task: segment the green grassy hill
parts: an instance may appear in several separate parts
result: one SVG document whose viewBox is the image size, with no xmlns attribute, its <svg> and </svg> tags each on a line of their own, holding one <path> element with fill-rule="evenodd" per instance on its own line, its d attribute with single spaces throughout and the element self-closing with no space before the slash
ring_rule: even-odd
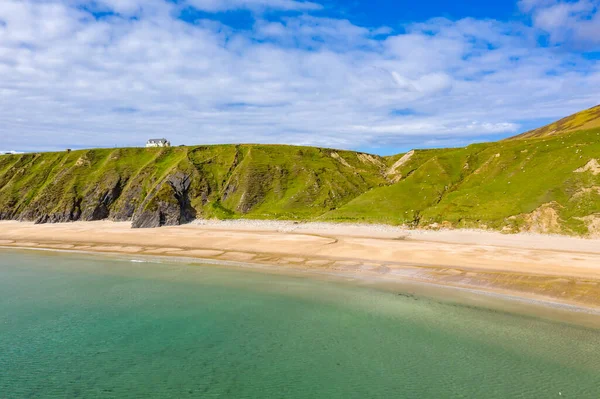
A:
<svg viewBox="0 0 600 399">
<path fill-rule="evenodd" d="M 136 227 L 178 224 L 196 218 L 229 218 L 240 217 L 288 219 L 310 219 L 339 207 L 373 187 L 387 183 L 381 172 L 385 168 L 384 159 L 373 155 L 306 147 L 253 145 L 218 145 L 194 147 L 101 149 L 67 152 L 0 156 L 0 219 L 32 220 L 39 223 L 105 219 L 120 220 L 132 220 Z"/>
<path fill-rule="evenodd" d="M 488 228 L 508 232 L 525 231 L 589 236 L 600 234 L 600 126 L 587 129 L 540 134 L 522 135 L 512 140 L 472 145 L 464 148 L 419 150 L 390 157 L 381 157 L 356 152 L 306 147 L 271 145 L 224 145 L 151 149 L 141 148 L 101 149 L 66 152 L 0 156 L 0 219 L 30 220 L 42 223 L 108 219 L 115 220 L 132 220 L 134 227 L 151 227 L 184 223 L 196 218 L 240 218 L 310 220 L 379 223 L 425 228 L 452 227 Z M 571 126 L 593 126 L 595 120 L 588 118 L 597 107 L 573 117 Z"/>
<path fill-rule="evenodd" d="M 570 132 L 582 130 L 586 130 L 596 128 L 600 128 L 600 105 L 591 108 L 566 117 L 555 122 L 537 129 L 535 129 L 514 137 L 511 139 L 524 139 L 557 136 Z"/>
<path fill-rule="evenodd" d="M 403 176 L 397 183 L 372 189 L 335 210 L 326 213 L 322 218 L 330 220 L 377 222 L 392 224 L 405 224 L 416 227 L 464 227 L 489 228 L 511 232 L 525 231 L 582 235 L 600 232 L 600 157 L 600 128 L 555 137 L 471 145 L 466 148 L 416 151 L 398 170 Z"/>
</svg>

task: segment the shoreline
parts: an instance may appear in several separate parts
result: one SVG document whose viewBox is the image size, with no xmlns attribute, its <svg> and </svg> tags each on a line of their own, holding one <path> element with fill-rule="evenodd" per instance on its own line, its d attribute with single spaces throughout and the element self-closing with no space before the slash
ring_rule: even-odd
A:
<svg viewBox="0 0 600 399">
<path fill-rule="evenodd" d="M 411 283 L 438 288 L 443 288 L 495 298 L 539 306 L 594 315 L 600 315 L 600 307 L 588 307 L 559 301 L 555 301 L 542 297 L 512 295 L 507 292 L 501 292 L 497 290 L 486 290 L 456 285 L 444 284 L 407 277 L 403 280 L 397 279 L 386 280 L 376 275 L 367 275 L 359 276 L 339 271 L 329 271 L 284 267 L 266 264 L 219 260 L 205 258 L 152 255 L 148 254 L 134 254 L 115 252 L 105 252 L 34 247 L 0 246 L 0 249 L 74 254 L 95 256 L 99 255 L 135 263 L 159 263 L 215 266 L 254 271 L 262 271 L 270 273 L 299 275 L 304 276 L 333 277 L 337 282 L 341 279 L 367 283 L 373 282 L 378 283 Z M 136 256 L 148 259 L 135 259 Z"/>
<path fill-rule="evenodd" d="M 600 307 L 562 301 L 532 294 L 524 294 L 508 290 L 502 290 L 472 286 L 462 286 L 410 278 L 394 279 L 386 279 L 376 275 L 355 275 L 340 271 L 313 270 L 294 268 L 265 264 L 186 257 L 137 254 L 60 249 L 5 246 L 0 246 L 0 252 L 4 249 L 12 251 L 35 252 L 48 252 L 54 254 L 61 254 L 106 257 L 111 260 L 137 264 L 150 263 L 156 264 L 215 267 L 254 273 L 262 273 L 275 276 L 289 276 L 341 284 L 349 284 L 356 288 L 371 289 L 417 300 L 420 298 L 457 306 L 464 306 L 484 311 L 498 312 L 523 317 L 529 317 L 596 330 L 600 330 Z"/>
<path fill-rule="evenodd" d="M 355 279 L 363 282 L 376 281 L 383 283 L 413 282 L 469 291 L 490 296 L 498 295 L 510 299 L 561 307 L 571 312 L 583 309 L 597 315 L 600 310 L 600 241 L 566 237 L 527 235 L 506 236 L 495 233 L 471 231 L 416 231 L 384 226 L 355 225 L 349 226 L 335 224 L 247 221 L 228 223 L 200 221 L 187 225 L 145 230 L 129 229 L 130 223 L 101 221 L 48 225 L 37 225 L 25 222 L 0 222 L 0 247 L 8 249 L 36 249 L 151 257 L 174 261 L 178 259 L 190 263 L 216 264 L 283 272 L 290 271 Z"/>
</svg>

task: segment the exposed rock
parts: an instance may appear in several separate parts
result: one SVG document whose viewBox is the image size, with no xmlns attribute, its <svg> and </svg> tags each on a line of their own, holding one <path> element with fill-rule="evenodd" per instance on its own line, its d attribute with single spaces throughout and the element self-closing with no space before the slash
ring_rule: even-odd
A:
<svg viewBox="0 0 600 399">
<path fill-rule="evenodd" d="M 237 187 L 238 183 L 236 178 L 236 180 L 230 181 L 223 192 L 221 199 L 222 201 L 226 201 L 229 197 L 237 191 Z"/>
<path fill-rule="evenodd" d="M 383 167 L 383 162 L 381 162 L 381 160 L 370 154 L 358 153 L 357 156 L 361 162 L 366 163 L 364 164 L 370 163 L 374 165 L 379 167 Z"/>
<path fill-rule="evenodd" d="M 77 160 L 74 166 L 79 167 L 85 166 L 89 166 L 91 165 L 91 161 L 84 155 Z"/>
<path fill-rule="evenodd" d="M 388 176 L 392 176 L 397 174 L 397 169 L 404 165 L 405 164 L 412 158 L 416 151 L 412 150 L 411 150 L 399 159 L 387 170 L 386 175 Z M 400 176 L 395 176 L 397 177 L 393 180 L 398 180 L 402 177 Z"/>
<path fill-rule="evenodd" d="M 63 209 L 54 210 L 50 213 L 45 213 L 37 216 L 34 220 L 35 224 L 58 223 L 71 222 L 79 220 L 81 216 L 81 206 L 82 198 L 74 198 L 69 204 L 65 205 Z"/>
<path fill-rule="evenodd" d="M 0 211 L 0 220 L 14 220 L 15 218 L 14 212 L 13 212 L 9 210 L 7 211 Z"/>
<path fill-rule="evenodd" d="M 591 186 L 593 187 L 589 187 L 583 188 L 577 191 L 570 199 L 570 201 L 574 201 L 591 194 L 595 194 L 600 195 L 600 186 Z"/>
<path fill-rule="evenodd" d="M 561 226 L 559 214 L 555 208 L 557 208 L 561 206 L 555 202 L 550 202 L 542 205 L 529 214 L 522 215 L 523 225 L 520 229 L 523 232 L 528 232 L 544 234 L 557 233 L 561 232 Z"/>
<path fill-rule="evenodd" d="M 600 238 L 600 214 L 593 214 L 585 217 L 575 218 L 581 220 L 586 224 L 590 238 Z"/>
<path fill-rule="evenodd" d="M 241 176 L 238 181 L 240 185 L 236 190 L 241 194 L 235 206 L 235 211 L 245 214 L 249 212 L 263 202 L 268 193 L 275 185 L 281 181 L 281 170 L 278 171 L 277 166 L 269 167 L 265 169 L 255 169 L 250 171 L 246 174 Z"/>
<path fill-rule="evenodd" d="M 349 168 L 353 168 L 349 163 L 336 152 L 333 152 L 329 155 L 331 155 L 331 157 L 335 159 L 341 163 L 345 166 Z"/>
<path fill-rule="evenodd" d="M 236 210 L 243 214 L 247 213 L 251 210 L 263 200 L 265 195 L 261 186 L 257 185 L 243 192 L 237 205 Z"/>
<path fill-rule="evenodd" d="M 129 183 L 129 188 L 122 194 L 111 208 L 109 218 L 114 221 L 127 221 L 131 220 L 136 210 L 139 200 L 137 199 L 141 196 L 142 190 L 142 186 L 141 182 L 137 182 L 134 184 Z"/>
<path fill-rule="evenodd" d="M 120 177 L 115 183 L 104 189 L 98 188 L 93 192 L 87 195 L 83 202 L 84 204 L 81 219 L 85 221 L 91 221 L 102 220 L 108 218 L 110 211 L 110 207 L 118 198 L 122 189 Z"/>
<path fill-rule="evenodd" d="M 591 159 L 587 164 L 582 167 L 575 170 L 574 172 L 577 173 L 581 173 L 590 172 L 594 175 L 596 175 L 600 174 L 600 163 L 595 159 Z"/>
<path fill-rule="evenodd" d="M 191 205 L 189 195 L 189 191 L 191 183 L 191 176 L 182 172 L 177 172 L 158 185 L 156 189 L 151 192 L 140 206 L 133 216 L 132 225 L 133 228 L 148 228 L 177 225 L 188 223 L 194 220 L 196 216 L 196 211 Z"/>
<path fill-rule="evenodd" d="M 135 176 L 126 181 L 121 181 L 121 192 L 110 208 L 109 219 L 115 221 L 131 221 L 134 214 L 144 200 L 147 196 L 144 192 L 144 188 L 149 180 L 152 172 L 152 167 L 146 167 Z"/>
</svg>

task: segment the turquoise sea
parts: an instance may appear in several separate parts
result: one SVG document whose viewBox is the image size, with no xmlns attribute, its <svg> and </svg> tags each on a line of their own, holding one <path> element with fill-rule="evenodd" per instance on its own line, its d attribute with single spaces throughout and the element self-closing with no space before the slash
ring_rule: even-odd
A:
<svg viewBox="0 0 600 399">
<path fill-rule="evenodd" d="M 600 398 L 600 331 L 593 328 L 436 299 L 404 291 L 296 275 L 285 275 L 216 266 L 175 263 L 138 263 L 124 258 L 45 252 L 0 250 L 0 398 L 417 398 L 421 399 L 462 398 Z"/>
</svg>

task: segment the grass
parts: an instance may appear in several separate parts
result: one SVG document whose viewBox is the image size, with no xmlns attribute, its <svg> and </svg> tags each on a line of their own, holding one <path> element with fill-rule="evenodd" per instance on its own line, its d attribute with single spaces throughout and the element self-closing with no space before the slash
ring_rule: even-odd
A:
<svg viewBox="0 0 600 399">
<path fill-rule="evenodd" d="M 596 128 L 600 128 L 600 105 L 588 109 L 569 116 L 543 127 L 527 132 L 515 137 L 514 139 L 536 138 L 543 137 L 558 136 L 568 132 L 571 132 L 581 130 L 587 130 Z"/>
<path fill-rule="evenodd" d="M 169 201 L 172 193 L 163 183 L 167 177 L 177 172 L 192 176 L 192 185 L 190 189 L 191 203 L 201 217 L 235 218 L 244 217 L 288 219 L 309 219 L 342 205 L 374 186 L 386 183 L 380 172 L 384 162 L 375 157 L 381 165 L 361 160 L 357 153 L 306 147 L 251 145 L 219 145 L 193 147 L 100 149 L 68 152 L 3 156 L 0 160 L 0 208 L 6 217 L 38 220 L 42 215 L 63 214 L 80 202 L 82 212 L 95 207 L 118 186 L 120 195 L 110 206 L 111 219 L 125 220 L 144 207 L 157 205 L 148 196 L 159 196 L 159 200 Z"/>
<path fill-rule="evenodd" d="M 35 220 L 45 215 L 56 215 L 62 221 L 67 214 L 80 212 L 85 220 L 100 203 L 108 201 L 109 217 L 116 220 L 129 220 L 135 213 L 157 205 L 158 201 L 174 202 L 173 192 L 164 182 L 169 176 L 179 172 L 191 176 L 190 201 L 198 217 L 227 219 L 236 218 L 347 221 L 428 227 L 439 225 L 457 227 L 481 227 L 509 231 L 544 229 L 546 215 L 535 210 L 550 208 L 557 216 L 560 234 L 586 235 L 590 233 L 588 219 L 600 214 L 600 174 L 573 172 L 593 159 L 600 159 L 600 127 L 555 135 L 472 145 L 464 148 L 417 150 L 391 175 L 388 169 L 405 154 L 388 157 L 369 156 L 360 153 L 319 148 L 272 145 L 223 145 L 186 147 L 101 149 L 54 153 L 10 155 L 0 156 L 0 217 Z"/>
<path fill-rule="evenodd" d="M 588 232 L 584 222 L 579 218 L 600 213 L 600 196 L 597 191 L 585 190 L 600 186 L 600 175 L 595 176 L 591 173 L 573 173 L 592 159 L 600 159 L 600 129 L 592 129 L 556 137 L 526 140 L 518 140 L 476 145 L 458 149 L 417 151 L 411 160 L 402 166 L 404 178 L 395 184 L 373 189 L 345 205 L 322 216 L 326 220 L 374 222 L 428 226 L 435 223 L 461 227 L 483 227 L 515 230 L 522 226 L 526 216 L 544 204 L 553 204 L 559 214 L 563 228 L 560 232 L 570 234 L 584 234 Z"/>
</svg>

